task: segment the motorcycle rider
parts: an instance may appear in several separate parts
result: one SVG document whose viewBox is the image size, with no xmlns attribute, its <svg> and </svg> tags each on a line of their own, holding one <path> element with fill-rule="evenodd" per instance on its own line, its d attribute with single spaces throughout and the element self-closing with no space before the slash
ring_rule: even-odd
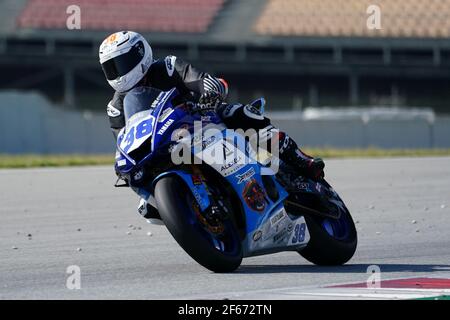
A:
<svg viewBox="0 0 450 320">
<path fill-rule="evenodd" d="M 275 128 L 268 118 L 264 116 L 262 108 L 252 105 L 235 104 L 231 105 L 223 103 L 228 93 L 228 85 L 225 80 L 217 78 L 205 72 L 201 72 L 188 63 L 174 56 L 170 55 L 162 59 L 154 60 L 151 47 L 144 37 L 138 33 L 131 31 L 121 31 L 110 35 L 101 44 L 99 50 L 99 60 L 106 78 L 108 82 L 115 91 L 113 98 L 108 104 L 107 109 L 111 128 L 116 139 L 119 132 L 125 125 L 125 120 L 123 112 L 123 100 L 127 92 L 137 86 L 143 85 L 166 91 L 176 88 L 180 94 L 178 98 L 180 103 L 190 101 L 198 103 L 198 109 L 215 109 L 228 128 L 246 130 L 251 128 L 257 130 L 262 129 L 274 133 L 271 138 L 279 139 L 279 158 L 296 169 L 298 174 L 315 179 L 324 176 L 324 162 L 319 158 L 314 158 L 307 155 L 300 150 L 294 140 L 285 133 Z M 159 215 L 151 199 L 141 199 L 138 209 L 139 213 L 146 219 L 158 219 Z"/>
</svg>

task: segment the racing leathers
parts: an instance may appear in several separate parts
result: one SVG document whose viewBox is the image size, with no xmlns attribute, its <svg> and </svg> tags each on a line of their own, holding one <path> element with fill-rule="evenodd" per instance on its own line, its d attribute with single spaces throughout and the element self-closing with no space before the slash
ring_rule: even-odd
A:
<svg viewBox="0 0 450 320">
<path fill-rule="evenodd" d="M 303 153 L 298 147 L 294 140 L 285 133 L 274 127 L 268 118 L 264 116 L 262 109 L 252 104 L 247 105 L 237 104 L 230 105 L 222 102 L 228 94 L 228 86 L 226 82 L 207 73 L 199 71 L 190 64 L 174 56 L 168 56 L 163 59 L 154 61 L 143 80 L 138 84 L 152 87 L 163 91 L 167 91 L 176 88 L 179 94 L 174 104 L 191 101 L 197 103 L 202 107 L 215 109 L 228 128 L 245 130 L 251 129 L 274 133 L 271 137 L 271 143 L 279 143 L 279 158 L 290 165 L 297 169 L 299 174 L 314 178 L 322 177 L 324 165 L 322 159 L 315 159 Z M 123 109 L 123 101 L 126 93 L 116 92 L 106 108 L 113 134 L 117 138 L 118 133 L 125 125 L 125 121 Z M 146 218 L 159 218 L 153 199 L 142 199 L 137 211 Z"/>
</svg>

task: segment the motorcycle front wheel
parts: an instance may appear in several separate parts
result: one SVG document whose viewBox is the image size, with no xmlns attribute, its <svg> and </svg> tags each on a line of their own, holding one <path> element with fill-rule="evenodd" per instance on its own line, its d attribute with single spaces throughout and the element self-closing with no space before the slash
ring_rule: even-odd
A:
<svg viewBox="0 0 450 320">
<path fill-rule="evenodd" d="M 171 234 L 180 246 L 196 261 L 204 267 L 214 272 L 220 273 L 231 272 L 235 270 L 240 266 L 243 256 L 240 238 L 234 222 L 231 218 L 225 220 L 220 226 L 220 229 L 205 226 L 205 221 L 202 217 L 193 194 L 183 180 L 177 176 L 167 176 L 158 181 L 155 187 L 155 197 L 159 212 L 166 226 Z"/>
</svg>

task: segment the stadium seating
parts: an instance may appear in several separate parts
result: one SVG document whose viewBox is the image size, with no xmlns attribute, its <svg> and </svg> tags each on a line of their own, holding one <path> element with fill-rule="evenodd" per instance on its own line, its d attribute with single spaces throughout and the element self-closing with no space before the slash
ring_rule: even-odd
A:
<svg viewBox="0 0 450 320">
<path fill-rule="evenodd" d="M 216 15 L 222 8 L 226 0 L 108 0 L 29 0 L 27 4 L 17 20 L 17 27 L 22 28 L 47 29 L 65 29 L 67 17 L 66 8 L 75 3 L 81 8 L 81 29 L 86 30 L 107 30 L 128 29 L 142 31 L 195 33 L 206 32 Z"/>
<path fill-rule="evenodd" d="M 266 7 L 254 26 L 254 30 L 257 34 L 281 36 L 332 36 L 391 37 L 445 38 L 450 36 L 450 0 L 268 0 Z M 367 8 L 371 5 L 378 5 L 381 10 L 381 30 L 370 30 L 367 26 Z"/>
</svg>

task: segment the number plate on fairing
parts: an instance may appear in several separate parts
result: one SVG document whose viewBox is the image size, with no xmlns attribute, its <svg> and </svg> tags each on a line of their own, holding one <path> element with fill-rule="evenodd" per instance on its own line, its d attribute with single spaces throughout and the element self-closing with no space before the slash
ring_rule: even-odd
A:
<svg viewBox="0 0 450 320">
<path fill-rule="evenodd" d="M 249 238 L 249 246 L 248 248 L 249 256 L 262 250 L 267 251 L 273 249 L 274 253 L 277 248 L 285 248 L 290 247 L 297 248 L 305 246 L 309 242 L 310 238 L 309 232 L 305 220 L 303 216 L 297 217 L 294 220 L 286 213 L 284 207 L 265 220 L 262 224 Z"/>
<path fill-rule="evenodd" d="M 296 220 L 289 238 L 288 245 L 289 246 L 297 245 L 301 244 L 305 244 L 309 242 L 310 238 L 309 232 L 305 221 L 304 217 L 300 217 L 300 218 Z"/>
<path fill-rule="evenodd" d="M 150 137 L 151 137 L 155 121 L 155 116 L 151 115 L 151 111 L 143 111 L 134 115 L 128 120 L 124 137 L 120 144 L 120 148 L 127 154 L 136 149 L 140 146 Z"/>
</svg>

